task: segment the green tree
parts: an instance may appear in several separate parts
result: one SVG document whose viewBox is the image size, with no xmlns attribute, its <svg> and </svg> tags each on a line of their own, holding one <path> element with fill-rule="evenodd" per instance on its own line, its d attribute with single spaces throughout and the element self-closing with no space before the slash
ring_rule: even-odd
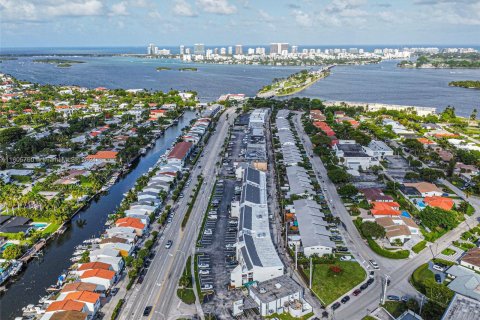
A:
<svg viewBox="0 0 480 320">
<path fill-rule="evenodd" d="M 18 245 L 14 244 L 11 244 L 4 250 L 2 255 L 4 259 L 8 260 L 12 260 L 17 258 L 21 256 L 22 252 L 22 248 Z"/>
<path fill-rule="evenodd" d="M 361 224 L 361 230 L 362 234 L 366 237 L 375 238 L 381 238 L 385 237 L 385 232 L 386 234 L 384 227 L 383 227 L 375 222 L 372 222 L 368 221 Z"/>
<path fill-rule="evenodd" d="M 352 197 L 356 195 L 358 193 L 358 189 L 353 185 L 351 184 L 347 184 L 343 186 L 342 185 L 339 189 L 338 187 L 338 194 L 342 196 L 348 197 Z"/>
</svg>

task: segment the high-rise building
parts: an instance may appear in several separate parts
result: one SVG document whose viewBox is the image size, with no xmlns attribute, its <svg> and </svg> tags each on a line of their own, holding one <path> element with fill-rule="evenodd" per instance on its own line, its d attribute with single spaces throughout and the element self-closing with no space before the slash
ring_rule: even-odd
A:
<svg viewBox="0 0 480 320">
<path fill-rule="evenodd" d="M 270 46 L 270 54 L 282 54 L 282 52 L 287 51 L 288 54 L 289 44 L 287 43 L 271 43 Z"/>
<path fill-rule="evenodd" d="M 228 55 L 232 55 L 233 53 L 233 48 L 234 47 L 230 46 L 228 48 Z"/>
<path fill-rule="evenodd" d="M 265 53 L 265 48 L 263 47 L 258 47 L 255 49 L 255 53 L 259 55 L 264 55 Z"/>
<path fill-rule="evenodd" d="M 235 53 L 236 55 L 240 55 L 243 54 L 243 46 L 241 45 L 235 45 Z"/>
<path fill-rule="evenodd" d="M 255 49 L 253 48 L 248 48 L 247 51 L 248 56 L 249 55 L 253 55 L 255 53 Z"/>
<path fill-rule="evenodd" d="M 214 48 L 214 51 L 213 51 L 216 56 L 218 53 L 218 48 Z"/>
<path fill-rule="evenodd" d="M 189 48 L 185 48 L 185 53 L 186 55 L 190 55 L 191 51 L 191 49 Z"/>
<path fill-rule="evenodd" d="M 152 43 L 151 42 L 147 48 L 147 53 L 148 55 L 152 55 L 155 54 L 155 45 Z"/>
<path fill-rule="evenodd" d="M 197 55 L 204 55 L 205 53 L 205 45 L 203 44 L 195 44 L 194 47 L 194 54 Z"/>
<path fill-rule="evenodd" d="M 295 45 L 290 48 L 292 49 L 291 52 L 296 54 L 297 52 L 298 54 L 298 46 L 295 46 Z"/>
<path fill-rule="evenodd" d="M 211 58 L 212 57 L 212 53 L 213 53 L 212 49 L 207 49 L 206 52 L 206 58 Z"/>
<path fill-rule="evenodd" d="M 220 54 L 222 55 L 226 55 L 226 51 L 227 52 L 225 47 L 222 47 L 220 50 Z"/>
<path fill-rule="evenodd" d="M 184 45 L 180 45 L 180 53 L 182 56 L 185 52 L 185 48 Z"/>
</svg>

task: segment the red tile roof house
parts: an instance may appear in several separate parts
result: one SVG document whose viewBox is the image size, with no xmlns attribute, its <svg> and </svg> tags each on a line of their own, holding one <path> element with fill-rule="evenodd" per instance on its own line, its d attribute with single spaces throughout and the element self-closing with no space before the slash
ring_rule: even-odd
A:
<svg viewBox="0 0 480 320">
<path fill-rule="evenodd" d="M 433 197 L 425 197 L 424 199 L 424 203 L 431 207 L 436 207 L 448 211 L 452 209 L 454 205 L 454 203 L 453 199 L 445 197 L 435 196 L 431 196 Z"/>
<path fill-rule="evenodd" d="M 116 221 L 115 224 L 118 227 L 130 227 L 135 229 L 136 233 L 138 236 L 142 236 L 146 228 L 146 225 L 142 223 L 140 219 L 136 218 L 128 217 L 124 217 L 126 218 L 121 218 Z"/>
<path fill-rule="evenodd" d="M 400 206 L 398 203 L 394 202 L 372 202 L 373 208 L 370 210 L 373 216 L 377 217 L 384 216 L 392 217 L 393 216 L 399 216 L 401 215 Z"/>
<path fill-rule="evenodd" d="M 115 282 L 116 278 L 116 275 L 114 271 L 99 269 L 91 269 L 83 273 L 80 277 L 80 282 L 85 282 L 97 284 L 100 290 L 105 291 L 111 288 Z"/>
<path fill-rule="evenodd" d="M 112 162 L 116 162 L 118 152 L 112 151 L 98 151 L 97 153 L 92 155 L 88 155 L 86 158 L 86 160 L 91 161 L 99 161 Z"/>
<path fill-rule="evenodd" d="M 70 310 L 66 311 L 62 311 L 56 312 L 49 316 L 48 320 L 85 320 L 89 319 L 89 314 L 85 312 L 75 311 Z M 44 316 L 40 319 L 44 320 Z"/>
<path fill-rule="evenodd" d="M 170 163 L 177 163 L 182 165 L 183 166 L 185 161 L 188 157 L 191 151 L 192 151 L 193 143 L 189 142 L 182 141 L 182 142 L 177 143 L 167 156 L 167 162 Z"/>
<path fill-rule="evenodd" d="M 157 120 L 161 117 L 165 117 L 167 112 L 167 110 L 154 109 L 156 110 L 150 110 L 149 120 L 153 121 Z"/>
<path fill-rule="evenodd" d="M 45 314 L 45 315 L 52 314 L 53 314 L 60 311 L 75 311 L 79 312 L 88 313 L 88 308 L 86 304 L 85 303 L 72 300 L 64 300 L 60 301 L 55 301 L 50 304 L 47 308 Z"/>
<path fill-rule="evenodd" d="M 325 121 L 326 119 L 325 115 L 319 110 L 310 110 L 310 119 L 314 121 Z"/>
<path fill-rule="evenodd" d="M 83 303 L 87 306 L 89 314 L 94 315 L 100 308 L 100 299 L 101 295 L 90 291 L 75 291 L 67 294 L 67 295 L 59 297 L 57 301 L 71 300 Z"/>
<path fill-rule="evenodd" d="M 106 263 L 100 262 L 87 262 L 89 263 L 84 263 L 79 266 L 74 272 L 76 274 L 80 276 L 84 273 L 89 270 L 96 269 L 110 270 L 113 271 L 113 269 L 111 265 Z"/>
</svg>

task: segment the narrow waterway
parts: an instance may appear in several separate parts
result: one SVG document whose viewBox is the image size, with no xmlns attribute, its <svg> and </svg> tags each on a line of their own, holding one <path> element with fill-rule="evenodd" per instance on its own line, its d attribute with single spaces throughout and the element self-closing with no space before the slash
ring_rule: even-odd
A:
<svg viewBox="0 0 480 320">
<path fill-rule="evenodd" d="M 158 159 L 172 144 L 180 134 L 182 129 L 189 124 L 191 120 L 195 118 L 195 112 L 187 111 L 179 120 L 178 124 L 167 129 L 164 135 L 157 140 L 155 146 L 139 159 L 130 172 L 116 183 L 108 192 L 92 202 L 89 206 L 84 208 L 72 221 L 70 228 L 62 235 L 51 241 L 45 249 L 43 257 L 36 259 L 29 263 L 26 269 L 16 282 L 12 283 L 5 294 L 0 297 L 0 319 L 13 319 L 21 314 L 21 308 L 29 304 L 37 304 L 40 297 L 46 294 L 45 288 L 56 283 L 58 276 L 71 265 L 70 259 L 75 247 L 80 244 L 86 239 L 98 236 L 105 230 L 105 224 L 108 214 L 113 213 L 123 198 L 123 194 L 133 187 L 137 179 L 156 163 Z M 79 218 L 87 221 L 86 225 L 80 227 L 76 222 Z"/>
</svg>

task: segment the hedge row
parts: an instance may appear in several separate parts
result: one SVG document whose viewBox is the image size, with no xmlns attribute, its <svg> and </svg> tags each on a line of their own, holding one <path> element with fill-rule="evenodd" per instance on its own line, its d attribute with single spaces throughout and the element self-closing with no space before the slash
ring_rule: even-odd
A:
<svg viewBox="0 0 480 320">
<path fill-rule="evenodd" d="M 405 259 L 409 257 L 409 253 L 411 253 L 407 250 L 403 250 L 393 251 L 386 250 L 379 246 L 373 239 L 369 238 L 367 240 L 370 247 L 374 252 L 381 256 L 392 259 Z"/>
</svg>

